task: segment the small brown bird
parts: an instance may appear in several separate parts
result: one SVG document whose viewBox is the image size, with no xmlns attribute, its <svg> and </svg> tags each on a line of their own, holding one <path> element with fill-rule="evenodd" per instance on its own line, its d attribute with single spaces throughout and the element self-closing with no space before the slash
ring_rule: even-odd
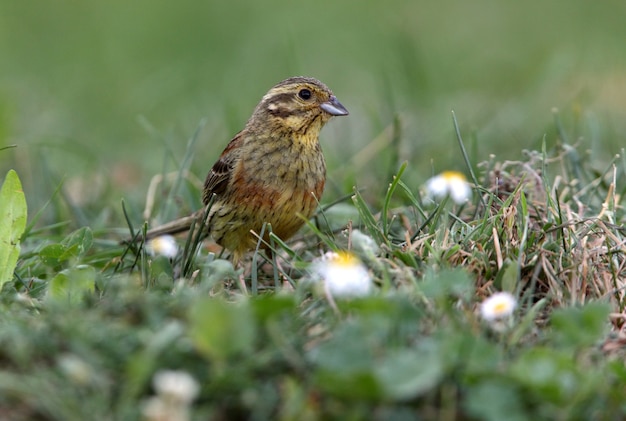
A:
<svg viewBox="0 0 626 421">
<path fill-rule="evenodd" d="M 203 195 L 203 204 L 208 205 L 215 194 L 206 223 L 208 232 L 218 244 L 231 251 L 236 264 L 247 251 L 255 247 L 257 240 L 251 231 L 259 234 L 265 222 L 271 224 L 272 230 L 280 239 L 287 239 L 296 233 L 303 224 L 303 218 L 309 218 L 314 212 L 324 189 L 326 173 L 325 163 L 318 137 L 323 126 L 334 116 L 348 115 L 346 108 L 340 103 L 327 86 L 314 78 L 302 77 L 292 77 L 277 84 L 263 97 L 243 129 L 228 144 L 206 178 Z M 202 216 L 203 211 L 198 211 L 194 215 L 171 222 L 148 232 L 148 238 L 185 231 Z"/>
</svg>

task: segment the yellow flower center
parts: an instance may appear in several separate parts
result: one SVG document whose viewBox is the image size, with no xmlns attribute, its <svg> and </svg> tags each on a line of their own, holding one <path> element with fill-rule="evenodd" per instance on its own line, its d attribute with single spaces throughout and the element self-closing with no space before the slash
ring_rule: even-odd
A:
<svg viewBox="0 0 626 421">
<path fill-rule="evenodd" d="M 336 256 L 333 260 L 333 264 L 334 263 L 340 266 L 347 267 L 352 267 L 359 264 L 359 260 L 352 253 L 345 251 L 339 251 Z"/>
<path fill-rule="evenodd" d="M 460 172 L 456 171 L 445 171 L 440 174 L 448 183 L 456 181 L 461 181 L 465 182 L 466 178 L 464 174 Z"/>
<path fill-rule="evenodd" d="M 500 314 L 505 313 L 508 311 L 508 303 L 502 301 L 495 304 L 493 309 L 496 314 Z"/>
</svg>

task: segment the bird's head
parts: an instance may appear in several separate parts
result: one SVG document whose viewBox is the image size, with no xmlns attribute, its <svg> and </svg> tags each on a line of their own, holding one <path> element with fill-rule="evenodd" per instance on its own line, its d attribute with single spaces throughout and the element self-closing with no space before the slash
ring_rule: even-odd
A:
<svg viewBox="0 0 626 421">
<path fill-rule="evenodd" d="M 321 82 L 313 78 L 303 77 L 292 77 L 279 83 L 269 90 L 255 110 L 250 122 L 257 124 L 263 121 L 275 127 L 282 127 L 301 134 L 310 134 L 308 130 L 313 129 L 318 132 L 331 117 L 348 115 L 348 111 L 337 99 L 329 88 Z"/>
</svg>

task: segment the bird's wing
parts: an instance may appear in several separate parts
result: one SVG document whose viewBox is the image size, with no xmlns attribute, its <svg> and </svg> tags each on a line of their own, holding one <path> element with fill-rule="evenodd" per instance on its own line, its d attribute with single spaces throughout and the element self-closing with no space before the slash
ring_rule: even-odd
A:
<svg viewBox="0 0 626 421">
<path fill-rule="evenodd" d="M 213 194 L 220 195 L 225 191 L 230 179 L 235 163 L 238 158 L 238 150 L 244 141 L 240 131 L 229 143 L 222 153 L 220 157 L 210 170 L 205 181 L 203 195 L 203 204 L 208 204 Z"/>
</svg>

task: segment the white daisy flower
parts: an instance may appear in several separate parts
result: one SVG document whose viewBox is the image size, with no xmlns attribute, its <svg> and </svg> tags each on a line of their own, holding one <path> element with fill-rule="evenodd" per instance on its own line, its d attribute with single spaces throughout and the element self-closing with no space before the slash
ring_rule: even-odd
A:
<svg viewBox="0 0 626 421">
<path fill-rule="evenodd" d="M 507 318 L 511 316 L 517 305 L 516 298 L 511 294 L 507 292 L 498 292 L 483 301 L 480 306 L 480 312 L 482 317 L 488 322 L 496 322 Z"/>
<path fill-rule="evenodd" d="M 312 270 L 323 281 L 325 290 L 332 296 L 339 298 L 361 297 L 370 294 L 373 288 L 372 280 L 367 269 L 359 259 L 351 253 L 342 251 L 337 253 L 333 252 L 328 252 L 321 258 L 314 262 Z"/>
<path fill-rule="evenodd" d="M 174 237 L 168 235 L 164 235 L 155 238 L 148 241 L 146 245 L 146 250 L 150 255 L 155 256 L 164 256 L 168 258 L 172 259 L 177 256 L 178 250 L 178 246 Z"/>
<path fill-rule="evenodd" d="M 163 370 L 155 373 L 153 380 L 153 386 L 158 395 L 171 398 L 174 401 L 185 403 L 190 403 L 197 395 L 199 391 L 199 385 L 193 377 L 184 371 Z"/>
<path fill-rule="evenodd" d="M 153 385 L 156 395 L 144 401 L 142 411 L 145 421 L 188 421 L 191 419 L 190 414 L 190 405 L 199 392 L 199 385 L 193 377 L 184 371 L 162 370 L 155 374 L 153 380 Z"/>
<path fill-rule="evenodd" d="M 465 177 L 462 173 L 455 171 L 446 171 L 429 179 L 426 183 L 426 189 L 429 196 L 436 200 L 440 200 L 448 196 L 450 196 L 454 202 L 460 205 L 471 199 L 472 195 L 472 191 L 470 185 Z"/>
</svg>

